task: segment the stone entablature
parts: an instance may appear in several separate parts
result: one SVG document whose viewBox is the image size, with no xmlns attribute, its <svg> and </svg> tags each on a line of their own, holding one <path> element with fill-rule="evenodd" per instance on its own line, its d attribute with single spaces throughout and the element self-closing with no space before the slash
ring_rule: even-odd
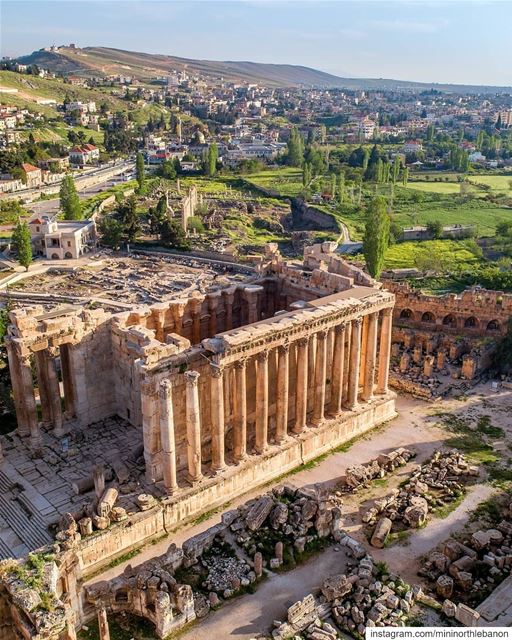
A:
<svg viewBox="0 0 512 640">
<path fill-rule="evenodd" d="M 482 336 L 500 336 L 506 333 L 509 320 L 512 316 L 512 295 L 497 291 L 481 290 L 467 290 L 459 294 L 449 293 L 441 296 L 427 295 L 413 289 L 407 284 L 400 284 L 387 281 L 384 288 L 396 295 L 396 301 L 394 315 L 395 324 L 433 331 Z"/>
</svg>

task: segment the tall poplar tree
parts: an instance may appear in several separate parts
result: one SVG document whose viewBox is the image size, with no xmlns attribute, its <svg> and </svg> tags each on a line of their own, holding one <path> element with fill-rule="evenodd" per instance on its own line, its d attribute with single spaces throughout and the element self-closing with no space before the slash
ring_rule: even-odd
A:
<svg viewBox="0 0 512 640">
<path fill-rule="evenodd" d="M 139 192 L 143 190 L 144 185 L 145 181 L 145 174 L 144 159 L 143 154 L 139 152 L 136 157 L 136 176 L 138 187 Z"/>
<path fill-rule="evenodd" d="M 363 251 L 365 258 L 368 271 L 373 278 L 379 278 L 383 268 L 386 251 L 389 245 L 390 233 L 390 216 L 387 210 L 386 199 L 382 196 L 378 196 L 372 200 L 368 209 L 363 244 Z"/>
<path fill-rule="evenodd" d="M 19 220 L 13 232 L 13 241 L 18 257 L 18 261 L 27 271 L 32 261 L 32 250 L 30 230 L 26 222 L 22 222 Z"/>
<path fill-rule="evenodd" d="M 69 220 L 81 220 L 83 216 L 81 203 L 78 196 L 73 177 L 70 175 L 66 175 L 62 181 L 59 194 L 60 202 L 60 207 L 64 215 L 64 219 Z"/>
</svg>

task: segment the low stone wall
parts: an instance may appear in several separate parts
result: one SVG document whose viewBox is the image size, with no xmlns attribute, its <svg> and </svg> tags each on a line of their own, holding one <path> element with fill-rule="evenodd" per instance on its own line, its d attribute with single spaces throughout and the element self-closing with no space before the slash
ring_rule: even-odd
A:
<svg viewBox="0 0 512 640">
<path fill-rule="evenodd" d="M 320 427 L 307 429 L 299 436 L 295 436 L 279 447 L 275 446 L 266 455 L 252 456 L 238 466 L 231 466 L 221 475 L 206 479 L 197 486 L 180 492 L 176 497 L 169 498 L 150 511 L 138 515 L 81 541 L 77 553 L 85 576 L 95 573 L 108 562 L 166 532 L 170 532 L 208 510 L 222 505 L 247 491 L 262 485 L 317 457 L 395 417 L 394 393 L 390 392 L 370 405 L 365 405 L 355 412 L 348 412 L 336 420 L 330 420 Z"/>
</svg>

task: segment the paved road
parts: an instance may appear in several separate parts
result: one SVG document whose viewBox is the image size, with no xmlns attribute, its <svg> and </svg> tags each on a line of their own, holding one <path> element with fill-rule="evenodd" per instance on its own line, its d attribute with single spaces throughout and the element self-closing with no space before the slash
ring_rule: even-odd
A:
<svg viewBox="0 0 512 640">
<path fill-rule="evenodd" d="M 57 211 L 59 207 L 59 198 L 57 197 L 50 200 L 44 200 L 31 203 L 26 205 L 27 209 L 41 215 L 53 213 Z M 81 200 L 92 196 L 105 190 L 107 187 L 112 185 L 112 178 L 107 178 L 100 181 L 94 185 L 80 190 L 80 181 L 76 183 L 78 193 Z M 128 169 L 134 165 L 130 162 L 127 162 L 122 164 L 125 169 Z M 97 173 L 98 178 L 106 172 L 106 170 Z M 110 171 L 111 167 L 107 169 Z"/>
</svg>

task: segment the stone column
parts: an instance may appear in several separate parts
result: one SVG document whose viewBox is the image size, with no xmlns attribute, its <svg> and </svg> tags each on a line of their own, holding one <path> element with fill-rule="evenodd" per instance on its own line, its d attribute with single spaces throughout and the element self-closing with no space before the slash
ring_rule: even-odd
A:
<svg viewBox="0 0 512 640">
<path fill-rule="evenodd" d="M 386 394 L 388 391 L 388 384 L 390 361 L 390 353 L 392 333 L 392 308 L 387 308 L 382 311 L 382 319 L 380 335 L 380 347 L 379 354 L 378 375 L 377 394 Z"/>
<path fill-rule="evenodd" d="M 193 483 L 202 479 L 201 459 L 201 419 L 199 401 L 199 394 L 198 387 L 199 373 L 194 371 L 188 371 L 184 373 L 186 384 L 186 411 L 187 445 L 188 471 L 189 481 Z"/>
<path fill-rule="evenodd" d="M 164 380 L 160 385 L 159 393 L 160 403 L 160 434 L 162 450 L 162 466 L 164 486 L 168 494 L 174 494 L 178 488 L 177 477 L 176 452 L 174 425 L 174 416 L 172 398 L 172 385 L 170 380 Z"/>
<path fill-rule="evenodd" d="M 76 414 L 75 398 L 76 396 L 74 379 L 74 375 L 70 353 L 70 344 L 62 344 L 59 349 L 60 353 L 60 360 L 62 376 L 65 406 L 67 417 L 73 418 Z"/>
<path fill-rule="evenodd" d="M 55 436 L 59 437 L 63 435 L 64 431 L 63 428 L 62 405 L 60 390 L 60 385 L 58 377 L 56 362 L 56 357 L 47 350 L 45 353 L 47 369 L 47 382 L 49 390 L 49 394 L 54 432 Z"/>
<path fill-rule="evenodd" d="M 236 462 L 240 462 L 246 457 L 247 437 L 247 409 L 246 386 L 246 360 L 242 358 L 234 362 L 235 374 L 235 396 L 234 410 L 235 412 L 233 430 L 234 456 Z"/>
<path fill-rule="evenodd" d="M 33 451 L 40 451 L 42 444 L 42 439 L 39 427 L 36 404 L 33 385 L 32 372 L 29 358 L 20 358 L 20 377 L 22 390 L 23 394 L 22 401 L 24 409 L 25 427 L 27 427 L 30 435 L 30 446 Z"/>
<path fill-rule="evenodd" d="M 216 334 L 218 330 L 217 325 L 217 313 L 218 305 L 221 295 L 220 291 L 218 291 L 207 294 L 207 299 L 209 318 L 208 332 L 210 337 L 212 337 Z"/>
<path fill-rule="evenodd" d="M 361 342 L 362 318 L 357 318 L 352 321 L 352 329 L 350 353 L 350 364 L 347 397 L 347 404 L 349 409 L 353 410 L 357 408 L 358 402 L 359 374 Z"/>
<path fill-rule="evenodd" d="M 201 313 L 202 305 L 205 297 L 200 295 L 190 296 L 190 303 L 192 323 L 192 327 L 191 340 L 192 344 L 198 344 L 201 340 Z"/>
<path fill-rule="evenodd" d="M 211 421 L 211 435 L 212 454 L 211 469 L 216 472 L 222 471 L 226 467 L 225 462 L 225 427 L 224 404 L 223 373 L 223 367 L 217 363 L 212 363 L 210 369 L 210 399 Z"/>
<path fill-rule="evenodd" d="M 360 358 L 359 367 L 359 385 L 364 387 L 365 375 L 365 369 L 367 349 L 368 336 L 369 316 L 365 315 L 362 319 L 361 338 Z"/>
<path fill-rule="evenodd" d="M 236 287 L 230 287 L 230 288 L 222 290 L 222 295 L 224 299 L 224 303 L 225 315 L 224 314 L 225 322 L 224 331 L 230 331 L 233 327 L 233 309 Z"/>
<path fill-rule="evenodd" d="M 364 364 L 365 369 L 364 374 L 363 397 L 365 401 L 370 401 L 373 395 L 375 376 L 377 352 L 377 340 L 378 318 L 378 313 L 371 313 L 368 318 L 368 326 L 366 352 L 366 356 Z"/>
<path fill-rule="evenodd" d="M 251 324 L 257 322 L 260 318 L 259 300 L 260 296 L 264 291 L 263 287 L 259 285 L 247 285 L 244 289 L 244 297 L 247 302 L 247 324 Z"/>
<path fill-rule="evenodd" d="M 315 379 L 312 422 L 316 426 L 320 425 L 324 419 L 326 388 L 326 372 L 327 350 L 327 331 L 319 331 L 316 335 L 317 342 L 315 370 Z"/>
<path fill-rule="evenodd" d="M 330 413 L 337 416 L 341 411 L 343 396 L 344 364 L 345 356 L 345 325 L 342 324 L 335 327 L 334 336 L 334 342 L 333 361 L 331 383 L 331 394 Z"/>
<path fill-rule="evenodd" d="M 45 350 L 36 351 L 35 355 L 38 383 L 39 394 L 41 407 L 42 421 L 43 426 L 48 427 L 51 425 L 52 421 L 50 395 L 50 391 L 48 385 L 48 380 L 47 375 Z"/>
<path fill-rule="evenodd" d="M 174 332 L 179 335 L 183 335 L 183 318 L 185 310 L 187 303 L 186 301 L 175 301 L 170 304 L 174 323 Z"/>
<path fill-rule="evenodd" d="M 108 621 L 106 610 L 104 607 L 98 608 L 98 616 L 99 638 L 101 640 L 110 640 L 110 637 Z"/>
<path fill-rule="evenodd" d="M 261 351 L 256 357 L 256 406 L 255 429 L 255 449 L 258 454 L 264 453 L 268 445 L 268 355 L 268 351 Z"/>
<path fill-rule="evenodd" d="M 306 425 L 307 407 L 308 381 L 308 348 L 309 338 L 300 338 L 296 344 L 296 372 L 295 405 L 295 420 L 293 430 L 294 433 L 301 433 Z"/>
<path fill-rule="evenodd" d="M 277 382 L 276 380 L 277 387 L 276 391 L 277 395 L 276 412 L 276 440 L 279 445 L 287 438 L 288 411 L 289 393 L 289 344 L 284 344 L 278 347 Z"/>
<path fill-rule="evenodd" d="M 342 397 L 342 406 L 347 403 L 349 381 L 350 361 L 350 351 L 352 335 L 352 322 L 347 322 L 345 325 L 345 332 L 344 355 L 344 373 L 342 381 L 342 386 L 343 390 Z"/>
<path fill-rule="evenodd" d="M 308 348 L 308 352 L 307 391 L 307 413 L 309 413 L 313 410 L 314 402 L 315 377 L 316 355 L 316 335 L 312 334 L 309 338 Z"/>
</svg>

